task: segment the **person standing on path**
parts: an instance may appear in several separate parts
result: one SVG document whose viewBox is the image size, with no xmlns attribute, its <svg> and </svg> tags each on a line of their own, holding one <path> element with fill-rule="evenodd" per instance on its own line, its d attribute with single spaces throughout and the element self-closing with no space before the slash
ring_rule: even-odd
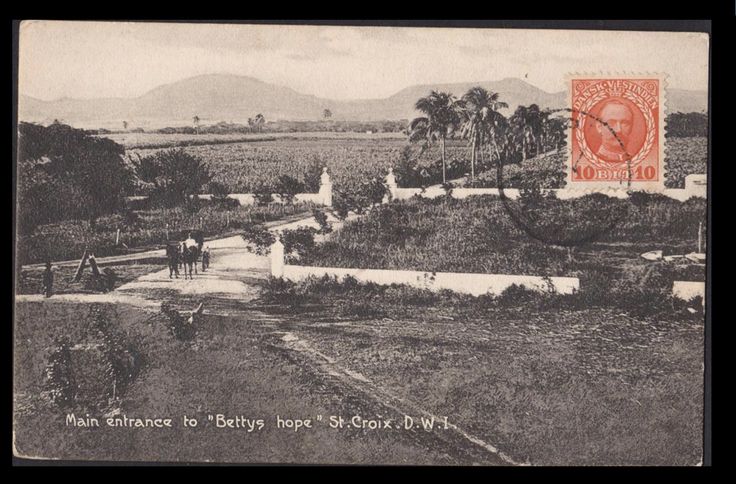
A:
<svg viewBox="0 0 736 484">
<path fill-rule="evenodd" d="M 43 274 L 43 285 L 42 289 L 43 293 L 46 298 L 50 297 L 53 293 L 53 279 L 54 279 L 50 260 L 47 260 L 45 266 L 45 270 Z"/>
<path fill-rule="evenodd" d="M 168 262 L 170 274 L 170 280 L 174 275 L 178 280 L 179 276 L 179 267 L 180 261 L 178 244 L 174 245 L 168 244 L 167 249 Z"/>
<path fill-rule="evenodd" d="M 203 272 L 209 267 L 210 257 L 209 247 L 205 247 L 202 253 L 202 268 Z"/>
</svg>

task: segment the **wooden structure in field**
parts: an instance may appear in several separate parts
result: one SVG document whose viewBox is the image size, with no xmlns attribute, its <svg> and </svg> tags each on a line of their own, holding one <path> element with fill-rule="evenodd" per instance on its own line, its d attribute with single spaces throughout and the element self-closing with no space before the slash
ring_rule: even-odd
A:
<svg viewBox="0 0 736 484">
<path fill-rule="evenodd" d="M 94 254 L 90 254 L 86 248 L 78 265 L 74 276 L 72 280 L 74 282 L 79 282 L 79 281 L 86 266 L 88 262 L 94 276 L 98 277 L 100 276 L 100 272 L 96 262 Z"/>
</svg>

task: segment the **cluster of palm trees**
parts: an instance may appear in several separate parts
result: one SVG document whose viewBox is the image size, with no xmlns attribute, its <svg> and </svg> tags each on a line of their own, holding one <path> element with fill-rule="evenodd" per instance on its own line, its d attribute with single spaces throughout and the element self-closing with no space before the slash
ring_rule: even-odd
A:
<svg viewBox="0 0 736 484">
<path fill-rule="evenodd" d="M 468 141 L 471 152 L 470 160 L 471 180 L 475 181 L 476 167 L 479 159 L 483 163 L 484 153 L 488 162 L 495 160 L 499 162 L 522 160 L 547 150 L 558 148 L 565 142 L 565 119 L 553 117 L 551 110 L 542 110 L 535 104 L 528 106 L 519 106 L 508 119 L 499 112 L 499 109 L 508 108 L 508 104 L 499 99 L 499 94 L 478 86 L 470 88 L 459 100 L 452 93 L 433 91 L 427 96 L 419 99 L 414 106 L 425 115 L 411 121 L 408 132 L 410 142 L 439 143 L 441 149 L 442 171 L 443 183 L 447 183 L 446 166 L 446 139 L 453 137 L 459 137 Z"/>
</svg>

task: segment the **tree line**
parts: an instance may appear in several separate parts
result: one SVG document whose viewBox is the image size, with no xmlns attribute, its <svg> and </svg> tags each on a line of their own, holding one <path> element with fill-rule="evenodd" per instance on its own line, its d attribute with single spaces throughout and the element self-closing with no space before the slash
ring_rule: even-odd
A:
<svg viewBox="0 0 736 484">
<path fill-rule="evenodd" d="M 17 205 L 18 229 L 20 235 L 30 234 L 39 225 L 70 219 L 87 219 L 93 227 L 96 219 L 103 215 L 124 210 L 126 206 L 124 196 L 138 192 L 149 195 L 155 204 L 168 207 L 180 205 L 190 200 L 192 195 L 200 193 L 204 187 L 212 184 L 212 175 L 202 161 L 180 149 L 160 151 L 149 156 L 126 160 L 124 147 L 107 138 L 92 136 L 82 130 L 55 122 L 47 127 L 22 121 L 19 125 L 17 176 Z"/>
<path fill-rule="evenodd" d="M 499 94 L 477 86 L 471 88 L 459 99 L 449 92 L 431 91 L 429 95 L 418 100 L 414 107 L 425 115 L 411 120 L 407 132 L 409 141 L 427 146 L 436 142 L 440 144 L 443 183 L 447 183 L 446 154 L 446 139 L 458 138 L 468 141 L 470 152 L 470 174 L 474 181 L 478 160 L 484 169 L 494 162 L 517 162 L 563 146 L 566 138 L 567 119 L 556 110 L 542 109 L 537 105 L 519 106 L 508 119 L 498 111 L 503 108 L 508 108 L 508 104 L 500 99 Z"/>
<path fill-rule="evenodd" d="M 406 132 L 409 141 L 427 146 L 436 143 L 440 146 L 443 184 L 447 182 L 446 142 L 450 137 L 466 140 L 470 153 L 470 177 L 474 181 L 479 161 L 482 169 L 488 169 L 495 163 L 516 163 L 565 146 L 567 131 L 570 124 L 569 116 L 565 110 L 542 109 L 538 105 L 518 106 L 508 118 L 498 111 L 503 108 L 508 108 L 508 104 L 502 101 L 497 93 L 476 86 L 471 88 L 462 97 L 456 98 L 452 93 L 433 91 L 418 100 L 414 107 L 424 115 L 411 121 Z M 678 113 L 670 113 L 666 118 L 666 136 L 671 137 L 699 137 L 708 135 L 708 117 L 706 113 Z"/>
<path fill-rule="evenodd" d="M 666 119 L 666 136 L 671 137 L 708 137 L 708 115 L 704 113 L 693 112 L 687 113 L 676 112 L 668 115 Z"/>
</svg>

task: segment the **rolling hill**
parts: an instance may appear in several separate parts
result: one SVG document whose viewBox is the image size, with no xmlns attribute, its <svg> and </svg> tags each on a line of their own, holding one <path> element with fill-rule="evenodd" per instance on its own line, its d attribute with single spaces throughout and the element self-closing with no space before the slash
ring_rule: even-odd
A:
<svg viewBox="0 0 736 484">
<path fill-rule="evenodd" d="M 214 74 L 193 77 L 157 87 L 137 98 L 69 99 L 65 98 L 53 101 L 44 101 L 25 96 L 19 96 L 19 120 L 48 124 L 56 119 L 78 127 L 120 129 L 124 120 L 132 127 L 150 128 L 187 125 L 191 124 L 193 116 L 198 116 L 203 124 L 211 124 L 221 121 L 243 123 L 260 112 L 269 120 L 320 120 L 324 109 L 331 109 L 334 120 L 367 121 L 409 119 L 418 115 L 412 106 L 418 98 L 427 94 L 433 89 L 449 91 L 459 97 L 472 86 L 479 85 L 499 93 L 502 100 L 510 105 L 504 114 L 509 114 L 519 105 L 537 104 L 543 108 L 556 108 L 565 106 L 565 92 L 548 93 L 520 79 L 508 78 L 499 81 L 422 85 L 408 87 L 387 98 L 344 101 L 326 99 L 300 93 L 292 89 L 264 82 L 251 77 L 231 75 Z M 707 110 L 707 94 L 699 91 L 669 90 L 669 110 L 685 112 Z"/>
</svg>

